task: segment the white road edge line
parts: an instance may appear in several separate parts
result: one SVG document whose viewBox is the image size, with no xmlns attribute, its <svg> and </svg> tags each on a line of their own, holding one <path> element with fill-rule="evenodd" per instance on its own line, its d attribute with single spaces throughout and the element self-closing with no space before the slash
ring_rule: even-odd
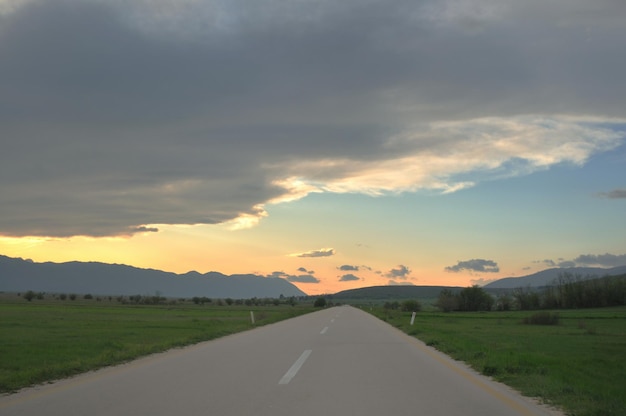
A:
<svg viewBox="0 0 626 416">
<path fill-rule="evenodd" d="M 313 351 L 309 349 L 304 351 L 294 364 L 291 367 L 280 380 L 278 384 L 280 385 L 284 384 L 288 384 L 291 380 L 297 373 L 312 352 Z"/>
<path fill-rule="evenodd" d="M 321 330 L 320 334 L 325 334 L 329 328 L 330 327 L 325 327 Z"/>
</svg>

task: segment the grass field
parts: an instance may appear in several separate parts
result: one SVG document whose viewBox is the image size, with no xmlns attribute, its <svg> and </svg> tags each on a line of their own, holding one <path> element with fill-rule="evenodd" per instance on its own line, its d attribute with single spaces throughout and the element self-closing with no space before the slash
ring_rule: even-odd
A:
<svg viewBox="0 0 626 416">
<path fill-rule="evenodd" d="M 312 306 L 222 306 L 196 305 L 190 302 L 167 305 L 124 305 L 113 302 L 48 300 L 27 302 L 19 297 L 12 300 L 1 299 L 0 304 L 0 392 L 11 392 L 27 386 L 73 375 L 106 366 L 124 362 L 144 355 L 215 338 L 252 328 L 250 310 L 254 311 L 255 325 L 263 325 L 313 311 Z"/>
<path fill-rule="evenodd" d="M 626 415 L 626 308 L 558 311 L 559 325 L 529 325 L 521 323 L 535 312 L 443 313 L 430 311 L 418 313 L 412 327 L 410 322 L 411 313 L 367 307 L 375 315 L 456 359 L 466 362 L 478 371 L 515 388 L 530 397 L 537 397 L 566 410 L 568 414 L 578 416 L 597 416 Z M 0 299 L 0 393 L 12 392 L 24 387 L 127 361 L 144 355 L 219 337 L 252 328 L 250 309 L 255 312 L 256 325 L 271 323 L 313 311 L 310 305 L 291 306 L 283 304 L 277 306 L 197 305 L 190 302 L 179 302 L 169 305 L 126 305 L 108 301 L 84 300 L 39 300 L 27 302 L 22 298 L 4 298 Z"/>
<path fill-rule="evenodd" d="M 626 415 L 626 308 L 622 308 L 558 311 L 559 325 L 530 325 L 521 323 L 524 319 L 532 316 L 535 312 L 442 313 L 434 312 L 418 312 L 413 327 L 410 323 L 411 313 L 374 308 L 371 313 L 454 358 L 465 362 L 480 372 L 517 389 L 527 396 L 540 398 L 544 401 L 564 409 L 569 415 L 584 416 L 611 416 Z"/>
</svg>

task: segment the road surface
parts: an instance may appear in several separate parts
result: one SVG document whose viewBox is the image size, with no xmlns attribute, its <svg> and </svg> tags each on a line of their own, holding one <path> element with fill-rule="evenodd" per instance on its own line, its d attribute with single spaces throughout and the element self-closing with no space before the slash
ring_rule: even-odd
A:
<svg viewBox="0 0 626 416">
<path fill-rule="evenodd" d="M 126 364 L 101 370 L 51 384 L 27 389 L 15 394 L 0 397 L 0 416 L 45 416 L 234 415 L 275 416 L 334 415 L 385 416 L 389 415 L 462 416 L 554 415 L 558 413 L 536 404 L 500 384 L 494 383 L 361 310 L 346 306 L 332 308 L 212 341 L 155 355 Z"/>
</svg>

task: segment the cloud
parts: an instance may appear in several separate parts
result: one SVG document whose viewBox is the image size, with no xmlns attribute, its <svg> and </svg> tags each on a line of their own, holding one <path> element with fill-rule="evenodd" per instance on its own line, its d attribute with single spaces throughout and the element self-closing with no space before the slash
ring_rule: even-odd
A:
<svg viewBox="0 0 626 416">
<path fill-rule="evenodd" d="M 310 275 L 291 275 L 287 277 L 287 280 L 291 282 L 306 283 L 320 283 L 320 280 L 314 276 Z"/>
<path fill-rule="evenodd" d="M 402 265 L 398 265 L 397 268 L 392 269 L 388 272 L 384 276 L 391 279 L 399 279 L 406 280 L 408 277 L 410 273 L 410 269 L 406 266 Z"/>
<path fill-rule="evenodd" d="M 158 232 L 159 230 L 158 228 L 154 227 L 150 227 L 140 226 L 142 227 L 137 227 L 133 230 L 132 231 L 133 233 L 146 232 Z"/>
<path fill-rule="evenodd" d="M 314 276 L 310 274 L 300 275 L 291 275 L 281 271 L 276 271 L 265 277 L 277 277 L 285 279 L 291 282 L 302 283 L 311 283 L 315 284 L 320 283 L 320 280 Z"/>
<path fill-rule="evenodd" d="M 311 270 L 307 270 L 306 268 L 302 267 L 301 267 L 296 270 L 304 273 L 311 274 L 311 275 L 315 274 L 315 271 Z"/>
<path fill-rule="evenodd" d="M 499 279 L 488 279 L 480 278 L 478 279 L 472 279 L 471 281 L 472 285 L 484 286 L 488 284 L 497 280 Z"/>
<path fill-rule="evenodd" d="M 353 274 L 345 274 L 339 278 L 339 281 L 343 282 L 352 281 L 358 281 L 362 279 L 358 277 Z"/>
<path fill-rule="evenodd" d="M 309 251 L 307 252 L 290 254 L 290 256 L 297 257 L 303 257 L 301 258 L 312 257 L 314 258 L 319 257 L 325 257 L 332 256 L 335 254 L 335 250 L 332 248 L 321 248 L 323 249 Z"/>
<path fill-rule="evenodd" d="M 471 272 L 475 272 L 496 273 L 500 271 L 498 264 L 494 260 L 476 259 L 464 261 L 458 261 L 457 265 L 445 267 L 445 270 L 449 272 L 460 272 L 466 270 Z"/>
<path fill-rule="evenodd" d="M 524 175 L 565 163 L 581 165 L 597 153 L 609 151 L 624 142 L 626 95 L 626 58 L 621 41 L 626 35 L 619 2 L 597 0 L 591 13 L 585 3 L 559 0 L 550 4 L 509 1 L 472 3 L 440 0 L 410 3 L 403 0 L 261 2 L 250 0 L 230 2 L 178 0 L 143 2 L 87 0 L 27 0 L 1 3 L 0 12 L 0 194 L 2 198 L 1 235 L 58 237 L 130 235 L 168 224 L 227 224 L 233 228 L 252 227 L 268 215 L 268 205 L 293 201 L 314 192 L 354 192 L 375 195 L 420 191 L 453 192 L 493 179 Z M 607 198 L 623 198 L 623 189 L 606 193 Z"/>
<path fill-rule="evenodd" d="M 611 267 L 615 267 L 622 266 L 626 265 L 626 254 L 617 255 L 613 254 L 605 253 L 607 254 L 596 255 L 588 254 L 580 255 L 571 261 L 565 264 L 573 264 L 577 266 L 588 266 Z M 566 267 L 565 265 L 560 267 Z"/>
<path fill-rule="evenodd" d="M 586 254 L 580 255 L 573 259 L 566 259 L 560 258 L 557 263 L 550 260 L 546 260 L 542 261 L 547 265 L 552 266 L 557 266 L 561 268 L 582 267 L 600 267 L 611 268 L 626 265 L 626 254 L 614 254 L 607 253 L 598 255 L 590 254 Z"/>
<path fill-rule="evenodd" d="M 414 286 L 414 284 L 410 282 L 404 281 L 399 282 L 394 280 L 389 280 L 388 283 L 389 286 Z"/>
<path fill-rule="evenodd" d="M 610 199 L 622 199 L 626 198 L 626 189 L 616 189 L 608 192 L 602 193 L 601 192 L 600 196 Z"/>
<path fill-rule="evenodd" d="M 358 271 L 359 269 L 359 267 L 358 266 L 348 265 L 343 265 L 337 268 L 340 270 L 345 271 Z"/>
</svg>

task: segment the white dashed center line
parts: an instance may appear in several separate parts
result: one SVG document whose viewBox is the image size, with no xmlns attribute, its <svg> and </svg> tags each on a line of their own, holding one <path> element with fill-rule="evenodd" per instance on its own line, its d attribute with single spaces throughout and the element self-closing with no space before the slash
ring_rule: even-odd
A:
<svg viewBox="0 0 626 416">
<path fill-rule="evenodd" d="M 288 384 L 291 380 L 297 373 L 309 356 L 313 350 L 309 350 L 305 350 L 302 354 L 291 367 L 287 372 L 280 380 L 278 384 Z"/>
</svg>

